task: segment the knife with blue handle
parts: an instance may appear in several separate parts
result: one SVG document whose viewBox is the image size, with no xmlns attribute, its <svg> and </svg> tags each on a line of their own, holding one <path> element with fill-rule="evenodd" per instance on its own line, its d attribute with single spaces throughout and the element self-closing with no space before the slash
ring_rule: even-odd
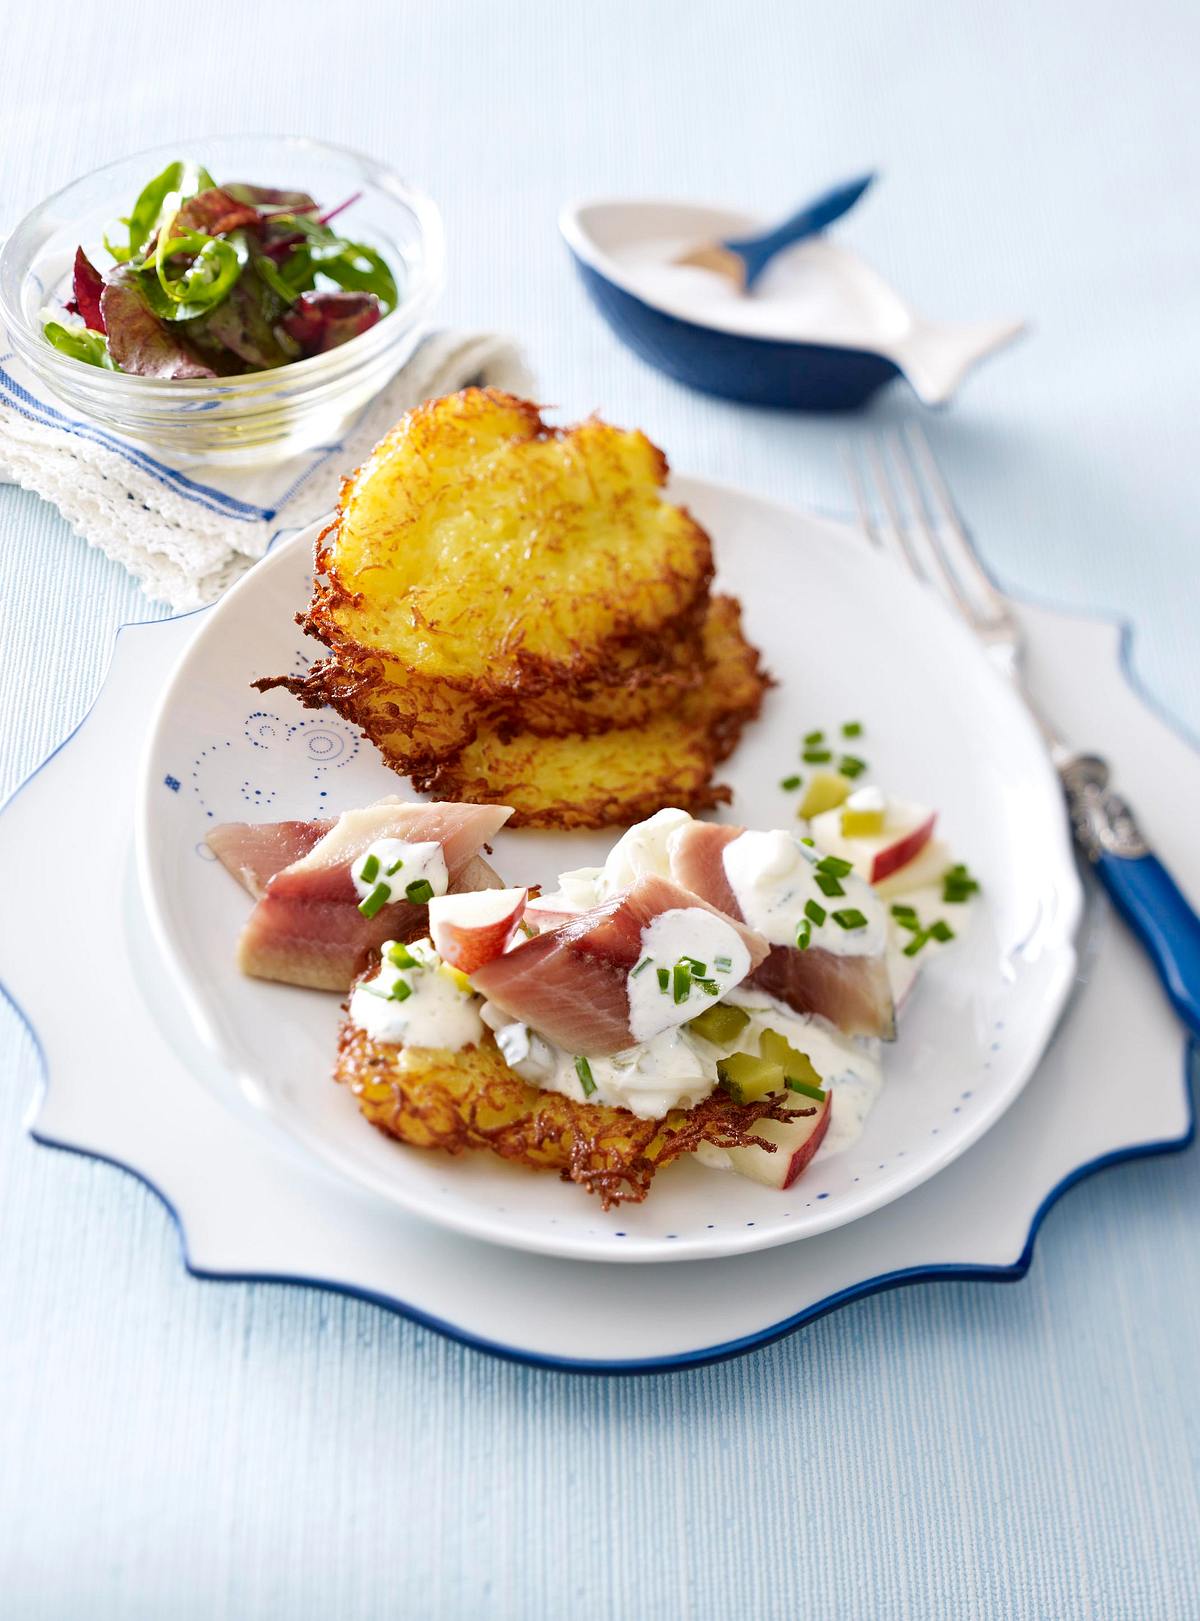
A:
<svg viewBox="0 0 1200 1621">
<path fill-rule="evenodd" d="M 1070 755 L 1058 762 L 1071 816 L 1075 837 L 1116 907 L 1149 953 L 1173 1007 L 1192 1033 L 1200 1037 L 1200 919 L 1161 861 L 1150 850 L 1126 801 L 1110 788 L 1107 762 L 1094 755 Z"/>
</svg>

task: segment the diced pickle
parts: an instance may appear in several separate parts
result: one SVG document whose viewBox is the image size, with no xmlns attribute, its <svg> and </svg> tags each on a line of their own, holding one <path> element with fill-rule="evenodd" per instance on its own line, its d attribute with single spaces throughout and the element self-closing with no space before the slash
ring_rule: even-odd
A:
<svg viewBox="0 0 1200 1621">
<path fill-rule="evenodd" d="M 782 1065 L 742 1051 L 718 1061 L 717 1069 L 719 1085 L 738 1103 L 753 1103 L 769 1094 L 783 1090 L 785 1078 Z"/>
<path fill-rule="evenodd" d="M 844 808 L 841 817 L 841 834 L 845 838 L 876 837 L 884 832 L 885 812 L 881 809 L 860 809 Z"/>
<path fill-rule="evenodd" d="M 714 1004 L 687 1022 L 686 1028 L 701 1038 L 718 1046 L 730 1044 L 738 1038 L 749 1022 L 749 1014 L 742 1009 L 728 1004 Z"/>
<path fill-rule="evenodd" d="M 763 1059 L 779 1066 L 788 1080 L 795 1080 L 810 1086 L 820 1088 L 823 1084 L 823 1079 L 816 1070 L 808 1056 L 792 1046 L 781 1033 L 768 1029 L 762 1033 L 760 1040 L 760 1052 Z"/>
<path fill-rule="evenodd" d="M 841 805 L 848 798 L 853 785 L 837 771 L 816 770 L 810 778 L 797 810 L 797 816 L 803 819 L 809 819 Z"/>
</svg>

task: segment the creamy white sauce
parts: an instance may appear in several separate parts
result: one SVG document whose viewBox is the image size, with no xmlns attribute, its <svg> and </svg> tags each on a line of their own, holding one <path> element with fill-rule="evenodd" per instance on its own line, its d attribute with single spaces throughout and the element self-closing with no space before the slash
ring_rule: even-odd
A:
<svg viewBox="0 0 1200 1621">
<path fill-rule="evenodd" d="M 869 886 L 853 874 L 836 877 L 845 894 L 831 896 L 823 892 L 818 864 L 823 852 L 803 844 L 799 835 L 787 831 L 747 831 L 726 845 L 723 856 L 726 876 L 747 924 L 776 945 L 796 946 L 801 923 L 807 922 L 810 945 L 837 955 L 875 955 L 886 949 L 887 911 Z M 848 929 L 837 922 L 835 912 L 859 911 L 867 925 Z"/>
<path fill-rule="evenodd" d="M 617 841 L 602 867 L 576 869 L 560 874 L 558 894 L 545 900 L 561 899 L 569 907 L 586 910 L 631 887 L 638 877 L 647 876 L 671 877 L 668 842 L 673 833 L 693 820 L 689 814 L 679 809 L 665 808 L 646 820 L 633 826 Z"/>
<path fill-rule="evenodd" d="M 381 963 L 375 974 L 357 985 L 349 999 L 350 1020 L 373 1039 L 388 1044 L 456 1051 L 480 1041 L 484 1030 L 480 1000 L 458 974 L 443 963 L 429 940 L 421 940 L 401 949 L 414 959 L 414 967 L 399 966 L 390 955 L 397 943 L 386 942 Z"/>
<path fill-rule="evenodd" d="M 905 955 L 914 938 L 913 932 L 902 928 L 894 916 L 889 915 L 889 935 L 887 966 L 894 999 L 898 1012 L 907 1000 L 923 967 L 964 934 L 973 914 L 972 902 L 948 903 L 943 900 L 943 885 L 939 882 L 889 894 L 887 906 L 906 905 L 914 907 L 923 930 L 938 920 L 946 922 L 954 933 L 954 940 L 943 942 L 928 937 L 916 955 Z"/>
<path fill-rule="evenodd" d="M 721 999 L 750 972 L 750 953 L 736 929 L 724 917 L 699 907 L 669 909 L 655 917 L 642 934 L 641 956 L 627 977 L 630 1032 L 641 1043 L 692 1018 Z M 685 957 L 698 964 L 699 977 L 718 988 L 713 995 L 691 978 L 683 1001 L 675 1001 L 674 968 Z"/>
<path fill-rule="evenodd" d="M 407 900 L 407 887 L 415 883 L 427 882 L 434 895 L 445 895 L 449 886 L 449 876 L 442 845 L 436 841 L 411 842 L 396 838 L 382 838 L 372 842 L 351 865 L 351 876 L 360 901 L 367 899 L 381 883 L 390 890 L 385 906 Z M 363 873 L 369 867 L 374 875 L 364 879 Z"/>
<path fill-rule="evenodd" d="M 720 273 L 672 262 L 697 244 L 695 239 L 665 238 L 617 245 L 609 251 L 635 291 L 648 300 L 690 320 L 736 332 L 860 345 L 870 336 L 882 341 L 901 337 L 911 328 L 912 318 L 900 300 L 865 267 L 833 243 L 820 239 L 800 244 L 774 258 L 748 296 Z"/>
<path fill-rule="evenodd" d="M 763 1031 L 773 1029 L 808 1056 L 821 1079 L 835 1094 L 826 1141 L 841 1151 L 857 1138 L 883 1083 L 879 1041 L 845 1036 L 819 1018 L 798 1015 L 765 994 L 738 989 L 726 1000 L 747 1010 L 751 1020 L 732 1043 L 717 1047 L 685 1028 L 673 1028 L 626 1052 L 586 1061 L 593 1090 L 588 1091 L 573 1055 L 553 1046 L 522 1024 L 508 1024 L 497 1031 L 497 1041 L 509 1065 L 529 1083 L 586 1102 L 627 1109 L 642 1119 L 660 1118 L 672 1109 L 696 1107 L 717 1085 L 717 1060 L 736 1050 L 757 1053 Z"/>
</svg>

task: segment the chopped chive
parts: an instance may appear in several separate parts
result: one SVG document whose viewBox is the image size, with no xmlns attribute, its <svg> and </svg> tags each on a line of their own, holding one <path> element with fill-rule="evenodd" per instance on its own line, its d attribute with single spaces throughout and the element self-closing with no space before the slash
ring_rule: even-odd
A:
<svg viewBox="0 0 1200 1621">
<path fill-rule="evenodd" d="M 890 910 L 893 917 L 898 919 L 909 918 L 915 918 L 917 915 L 916 910 L 912 905 L 901 903 L 896 903 L 891 906 Z"/>
<path fill-rule="evenodd" d="M 808 747 L 819 745 L 824 742 L 825 735 L 823 730 L 814 730 L 803 736 L 803 743 Z"/>
<path fill-rule="evenodd" d="M 808 1082 L 791 1077 L 785 1077 L 785 1086 L 787 1090 L 813 1099 L 818 1102 L 824 1102 L 827 1094 L 825 1090 Z"/>
<path fill-rule="evenodd" d="M 368 896 L 359 903 L 358 909 L 365 918 L 374 918 L 391 897 L 391 890 L 389 885 L 384 882 L 379 882 Z"/>
<path fill-rule="evenodd" d="M 378 876 L 381 864 L 378 856 L 373 853 L 368 855 L 361 865 L 360 876 L 362 882 L 369 885 L 373 884 Z"/>
<path fill-rule="evenodd" d="M 959 904 L 967 900 L 972 894 L 979 892 L 981 885 L 970 873 L 965 864 L 959 863 L 951 867 L 943 876 L 943 900 Z"/>
<path fill-rule="evenodd" d="M 785 791 L 790 792 L 800 788 L 803 778 L 798 774 L 793 774 L 781 780 L 780 787 Z"/>
<path fill-rule="evenodd" d="M 714 958 L 714 966 L 718 971 L 725 972 L 730 972 L 732 968 L 732 963 L 731 958 L 724 956 L 719 956 Z"/>
<path fill-rule="evenodd" d="M 857 721 L 850 721 L 843 724 L 841 730 L 843 737 L 848 739 L 852 738 L 856 738 L 862 735 L 863 727 L 861 723 Z"/>
<path fill-rule="evenodd" d="M 649 956 L 642 959 L 632 971 L 631 977 L 636 977 L 641 974 L 644 969 L 649 966 L 653 959 Z"/>
<path fill-rule="evenodd" d="M 716 997 L 721 994 L 721 989 L 718 983 L 710 978 L 704 977 L 694 979 L 694 983 L 698 985 L 707 995 Z"/>
<path fill-rule="evenodd" d="M 945 920 L 939 919 L 929 926 L 928 933 L 931 938 L 941 943 L 945 943 L 955 938 L 954 930 Z"/>
<path fill-rule="evenodd" d="M 827 873 L 818 871 L 815 876 L 816 882 L 824 895 L 831 898 L 844 896 L 845 890 L 839 879 Z"/>
<path fill-rule="evenodd" d="M 868 921 L 865 915 L 856 907 L 834 911 L 833 917 L 840 927 L 846 930 L 855 930 L 866 927 Z"/>
<path fill-rule="evenodd" d="M 841 757 L 838 767 L 840 774 L 851 779 L 857 778 L 867 770 L 867 762 L 856 756 L 846 754 Z"/>
<path fill-rule="evenodd" d="M 390 963 L 397 968 L 406 969 L 416 968 L 420 966 L 416 957 L 401 943 L 393 943 L 387 950 L 386 955 Z"/>
<path fill-rule="evenodd" d="M 811 942 L 811 925 L 807 919 L 802 919 L 798 925 L 796 936 L 796 947 L 800 950 L 807 950 Z"/>
<path fill-rule="evenodd" d="M 915 934 L 912 940 L 903 949 L 903 954 L 907 957 L 915 957 L 925 945 L 929 937 L 925 931 L 921 930 Z"/>
<path fill-rule="evenodd" d="M 585 1097 L 590 1097 L 597 1089 L 588 1059 L 582 1055 L 575 1058 L 575 1067 Z"/>
<path fill-rule="evenodd" d="M 811 837 L 805 836 L 800 839 L 800 843 L 805 846 L 811 848 L 815 847 L 815 840 Z"/>
<path fill-rule="evenodd" d="M 802 754 L 802 760 L 808 764 L 826 764 L 832 761 L 832 750 L 817 748 L 806 748 Z"/>
<path fill-rule="evenodd" d="M 661 967 L 656 970 L 658 984 L 661 991 L 665 993 L 668 990 L 670 982 L 670 975 L 668 969 Z"/>
<path fill-rule="evenodd" d="M 810 899 L 805 903 L 805 917 L 812 923 L 819 927 L 825 923 L 827 916 L 827 910 L 814 900 Z"/>
<path fill-rule="evenodd" d="M 391 988 L 390 999 L 400 1002 L 407 1000 L 412 994 L 412 987 L 402 979 L 398 979 Z"/>
<path fill-rule="evenodd" d="M 843 877 L 851 873 L 854 865 L 850 861 L 827 854 L 816 863 L 817 871 L 837 877 Z"/>
<path fill-rule="evenodd" d="M 405 892 L 409 901 L 415 904 L 424 904 L 433 898 L 434 892 L 431 883 L 425 879 L 420 879 L 410 882 L 407 886 Z"/>
<path fill-rule="evenodd" d="M 917 933 L 921 932 L 922 927 L 916 914 L 914 912 L 911 916 L 907 915 L 897 917 L 896 922 L 902 928 L 911 933 Z"/>
<path fill-rule="evenodd" d="M 687 965 L 694 978 L 706 977 L 708 973 L 707 964 L 689 956 L 683 956 L 679 960 Z"/>
<path fill-rule="evenodd" d="M 403 867 L 404 863 L 403 858 L 397 858 L 387 869 L 386 876 L 393 876 Z"/>
<path fill-rule="evenodd" d="M 682 959 L 674 965 L 672 973 L 672 994 L 674 1003 L 678 1005 L 686 1001 L 690 993 L 692 978 L 691 971 L 686 962 Z"/>
</svg>

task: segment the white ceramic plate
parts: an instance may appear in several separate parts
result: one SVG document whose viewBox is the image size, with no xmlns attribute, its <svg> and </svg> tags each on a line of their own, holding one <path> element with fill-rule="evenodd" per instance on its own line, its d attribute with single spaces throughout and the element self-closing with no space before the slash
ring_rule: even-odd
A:
<svg viewBox="0 0 1200 1621">
<path fill-rule="evenodd" d="M 867 725 L 861 748 L 880 782 L 940 809 L 943 832 L 984 881 L 968 936 L 929 967 L 889 1053 L 887 1086 L 857 1146 L 817 1161 L 786 1194 L 684 1163 L 661 1175 L 644 1205 L 605 1212 L 579 1189 L 480 1154 L 457 1160 L 403 1148 L 366 1127 L 348 1094 L 330 1082 L 338 999 L 242 978 L 233 964 L 233 944 L 249 902 L 209 855 L 202 836 L 215 821 L 328 815 L 396 789 L 396 778 L 346 723 L 275 693 L 260 701 L 248 684 L 256 676 L 300 667 L 309 656 L 292 615 L 308 598 L 311 532 L 273 553 L 198 622 L 197 632 L 164 693 L 145 757 L 137 826 L 139 868 L 149 916 L 198 1029 L 256 1105 L 337 1173 L 427 1219 L 480 1238 L 538 1252 L 601 1260 L 654 1261 L 727 1255 L 800 1239 L 856 1219 L 926 1181 L 982 1134 L 1015 1098 L 1041 1056 L 1071 983 L 1080 895 L 1056 780 L 1026 714 L 968 636 L 939 603 L 880 556 L 847 542 L 845 529 L 703 482 L 678 480 L 672 489 L 714 536 L 721 585 L 742 597 L 748 630 L 781 683 L 723 773 L 736 792 L 727 817 L 758 827 L 783 824 L 795 805 L 778 781 L 796 767 L 801 734 L 855 717 Z M 599 859 L 615 834 L 510 834 L 497 840 L 495 863 L 509 881 L 548 881 L 561 869 Z"/>
</svg>

